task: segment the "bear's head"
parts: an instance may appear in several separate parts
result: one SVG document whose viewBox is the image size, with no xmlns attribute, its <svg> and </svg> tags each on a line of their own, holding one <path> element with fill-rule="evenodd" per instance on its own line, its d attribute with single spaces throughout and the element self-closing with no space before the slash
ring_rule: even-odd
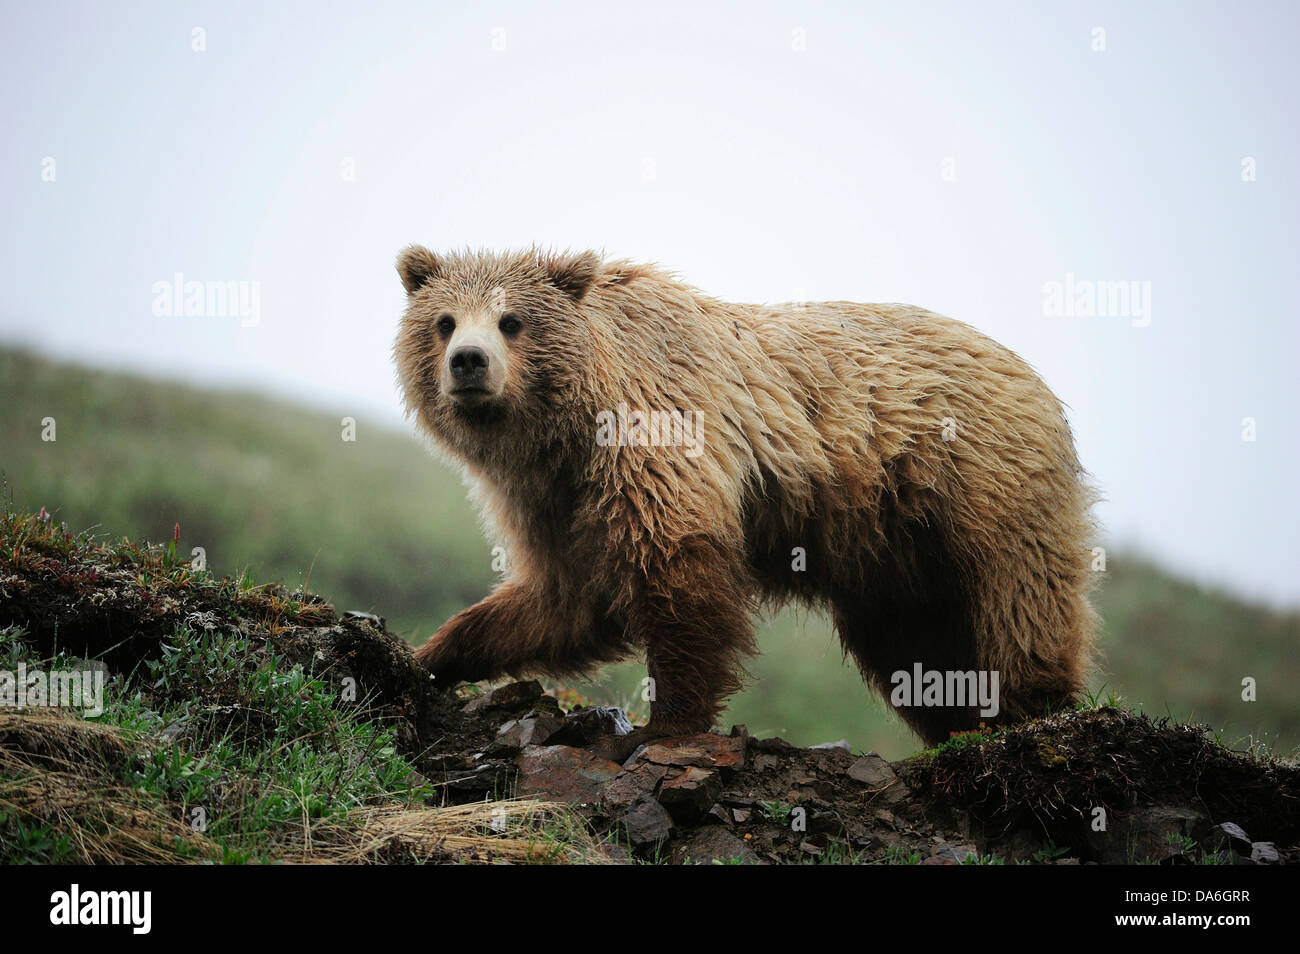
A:
<svg viewBox="0 0 1300 954">
<path fill-rule="evenodd" d="M 573 401 L 590 357 L 592 331 L 584 300 L 601 270 L 601 258 L 594 253 L 549 253 L 537 249 L 503 254 L 482 251 L 436 254 L 421 246 L 409 246 L 398 256 L 397 269 L 409 300 L 393 349 L 405 407 L 431 435 L 456 449 L 480 449 L 494 428 L 502 440 L 523 434 L 541 435 L 561 407 Z"/>
</svg>

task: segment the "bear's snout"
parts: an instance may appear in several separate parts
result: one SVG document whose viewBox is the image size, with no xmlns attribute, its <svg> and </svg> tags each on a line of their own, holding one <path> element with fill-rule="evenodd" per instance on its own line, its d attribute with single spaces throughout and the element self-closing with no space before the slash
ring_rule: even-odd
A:
<svg viewBox="0 0 1300 954">
<path fill-rule="evenodd" d="M 471 334 L 468 339 L 454 344 L 447 353 L 442 376 L 442 389 L 454 404 L 462 406 L 473 406 L 495 398 L 501 394 L 505 375 L 505 356 L 493 349 L 492 342 L 484 340 L 483 336 Z"/>
<path fill-rule="evenodd" d="M 474 346 L 457 347 L 450 355 L 449 365 L 456 388 L 469 387 L 481 387 L 486 381 L 490 364 L 488 354 L 481 348 Z"/>
</svg>

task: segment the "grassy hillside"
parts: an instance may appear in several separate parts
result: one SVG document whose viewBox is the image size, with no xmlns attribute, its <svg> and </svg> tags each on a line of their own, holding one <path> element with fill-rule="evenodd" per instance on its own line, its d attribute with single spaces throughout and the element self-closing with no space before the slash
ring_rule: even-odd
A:
<svg viewBox="0 0 1300 954">
<path fill-rule="evenodd" d="M 415 438 L 358 420 L 355 442 L 343 441 L 339 416 L 297 408 L 256 394 L 210 391 L 52 362 L 24 353 L 0 350 L 0 459 L 9 505 L 34 510 L 45 507 L 74 530 L 97 526 L 107 535 L 164 541 L 181 524 L 180 551 L 203 546 L 212 572 L 280 579 L 325 595 L 341 609 L 371 610 L 386 617 L 392 630 L 419 643 L 450 614 L 482 596 L 492 583 L 491 555 L 457 476 L 435 461 Z M 1292 687 L 1300 680 L 1300 616 L 1270 612 L 1171 578 L 1156 568 L 1114 554 L 1098 600 L 1105 620 L 1105 672 L 1095 681 L 1149 712 L 1196 718 L 1222 729 L 1225 743 L 1261 737 L 1281 755 L 1300 745 L 1300 710 Z M 868 696 L 820 615 L 785 613 L 764 625 L 750 688 L 735 700 L 727 718 L 748 724 L 754 735 L 781 734 L 800 745 L 840 739 L 899 758 L 918 745 L 881 703 Z M 630 663 L 610 668 L 598 685 L 580 688 L 594 699 L 639 707 L 634 694 L 645 667 Z M 1247 675 L 1258 681 L 1258 702 L 1241 702 L 1240 682 Z M 45 418 L 54 418 L 56 441 L 41 440 Z"/>
</svg>

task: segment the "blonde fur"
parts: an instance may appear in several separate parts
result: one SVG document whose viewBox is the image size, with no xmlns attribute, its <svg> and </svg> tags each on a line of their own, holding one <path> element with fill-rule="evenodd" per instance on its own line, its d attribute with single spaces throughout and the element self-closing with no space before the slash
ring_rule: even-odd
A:
<svg viewBox="0 0 1300 954">
<path fill-rule="evenodd" d="M 1002 719 L 1024 718 L 1076 698 L 1090 665 L 1095 618 L 1089 603 L 1092 494 L 1083 476 L 1062 406 L 1026 362 L 963 323 L 909 305 L 836 302 L 747 306 L 717 301 L 655 267 L 580 253 L 466 251 L 438 256 L 416 246 L 403 252 L 398 267 L 410 296 L 394 351 L 407 410 L 440 448 L 463 467 L 490 525 L 509 551 L 510 570 L 491 596 L 449 620 L 417 655 L 443 681 L 532 671 L 564 676 L 642 650 L 657 687 L 650 726 L 657 734 L 707 729 L 727 696 L 740 687 L 743 658 L 753 651 L 753 611 L 793 598 L 830 609 L 845 647 L 873 686 L 888 692 L 890 674 L 921 661 L 926 668 L 1000 671 Z M 493 322 L 501 312 L 522 316 L 525 330 L 507 343 L 509 370 L 501 393 L 489 406 L 466 409 L 448 399 L 445 375 L 448 342 L 433 329 L 439 315 Z M 600 446 L 596 416 L 620 407 L 692 412 L 702 424 L 703 453 L 693 457 L 680 446 Z M 971 707 L 899 711 L 931 743 L 979 720 Z M 795 547 L 806 553 L 806 570 L 792 568 Z"/>
</svg>

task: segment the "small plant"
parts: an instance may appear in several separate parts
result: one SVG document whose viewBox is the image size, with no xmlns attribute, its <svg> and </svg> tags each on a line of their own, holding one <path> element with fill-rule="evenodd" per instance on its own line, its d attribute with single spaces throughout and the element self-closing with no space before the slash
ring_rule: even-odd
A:
<svg viewBox="0 0 1300 954">
<path fill-rule="evenodd" d="M 1085 690 L 1083 697 L 1072 707 L 1077 710 L 1105 708 L 1122 708 L 1123 698 L 1116 694 L 1114 690 L 1107 692 L 1108 684 L 1103 684 L 1095 690 Z M 1103 698 L 1103 692 L 1107 693 Z"/>
<path fill-rule="evenodd" d="M 46 865 L 66 863 L 72 855 L 72 846 L 70 837 L 48 825 L 28 823 L 12 812 L 0 810 L 0 863 L 11 865 L 32 864 Z"/>
<path fill-rule="evenodd" d="M 982 721 L 976 729 L 964 732 L 955 733 L 947 740 L 930 749 L 923 750 L 915 756 L 923 759 L 930 758 L 946 753 L 954 752 L 969 747 L 983 744 L 996 738 L 1006 730 L 1001 727 L 989 727 Z"/>
<path fill-rule="evenodd" d="M 775 822 L 783 827 L 787 825 L 794 807 L 779 801 L 763 801 L 758 803 L 758 809 L 765 819 Z"/>
<path fill-rule="evenodd" d="M 1031 862 L 1037 864 L 1050 864 L 1056 859 L 1069 854 L 1070 849 L 1067 847 L 1056 846 L 1055 844 L 1050 843 L 1036 851 L 1031 857 Z"/>
<path fill-rule="evenodd" d="M 910 851 L 898 845 L 890 845 L 887 849 L 884 856 L 878 863 L 889 865 L 919 865 L 923 859 L 920 851 Z"/>
<path fill-rule="evenodd" d="M 1197 843 L 1194 839 L 1185 834 L 1175 832 L 1171 832 L 1166 837 L 1166 842 L 1169 847 L 1179 854 L 1190 854 L 1195 848 Z"/>
<path fill-rule="evenodd" d="M 865 852 L 855 851 L 847 844 L 833 839 L 820 854 L 801 858 L 800 865 L 858 865 L 864 863 Z"/>
</svg>

